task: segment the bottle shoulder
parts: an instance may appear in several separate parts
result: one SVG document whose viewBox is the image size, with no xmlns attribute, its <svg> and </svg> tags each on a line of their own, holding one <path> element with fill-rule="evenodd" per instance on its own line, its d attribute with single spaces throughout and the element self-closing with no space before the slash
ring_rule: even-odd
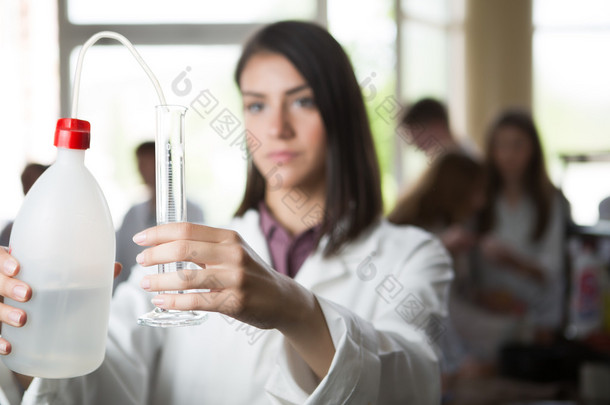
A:
<svg viewBox="0 0 610 405">
<path fill-rule="evenodd" d="M 18 229 L 22 226 L 30 226 L 37 223 L 54 224 L 87 223 L 94 223 L 110 232 L 114 232 L 114 227 L 108 206 L 101 188 L 91 173 L 83 166 L 77 169 L 60 165 L 53 165 L 42 174 L 25 197 L 22 205 L 16 218 L 14 227 Z"/>
</svg>

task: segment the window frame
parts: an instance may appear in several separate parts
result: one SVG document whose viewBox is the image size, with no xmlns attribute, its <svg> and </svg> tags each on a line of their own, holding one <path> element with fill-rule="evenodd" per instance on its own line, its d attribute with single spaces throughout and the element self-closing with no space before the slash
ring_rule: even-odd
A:
<svg viewBox="0 0 610 405">
<path fill-rule="evenodd" d="M 266 23 L 188 24 L 76 24 L 68 19 L 68 0 L 58 0 L 58 23 L 60 103 L 60 110 L 61 116 L 68 116 L 70 111 L 72 82 L 70 68 L 70 56 L 73 50 L 84 43 L 94 34 L 101 31 L 117 31 L 126 37 L 135 45 L 240 45 L 256 30 Z M 327 10 L 327 0 L 315 0 L 316 8 L 314 22 L 326 27 L 328 23 Z M 95 44 L 100 45 L 117 44 L 113 40 L 102 39 Z"/>
<path fill-rule="evenodd" d="M 395 95 L 397 100 L 404 105 L 410 101 L 404 83 L 406 79 L 402 77 L 403 63 L 407 49 L 403 41 L 404 28 L 411 23 L 417 23 L 443 32 L 447 40 L 447 59 L 450 65 L 454 67 L 454 73 L 449 69 L 445 78 L 447 85 L 447 95 L 445 100 L 449 112 L 452 129 L 458 136 L 466 136 L 466 103 L 465 98 L 466 90 L 464 80 L 466 74 L 465 69 L 465 14 L 466 0 L 446 0 L 448 16 L 446 23 L 411 15 L 403 11 L 403 3 L 410 0 L 394 0 L 394 9 L 396 29 L 396 80 Z M 404 179 L 403 154 L 407 147 L 400 137 L 396 136 L 394 142 L 394 174 L 397 184 L 401 185 L 406 181 L 415 179 Z"/>
</svg>

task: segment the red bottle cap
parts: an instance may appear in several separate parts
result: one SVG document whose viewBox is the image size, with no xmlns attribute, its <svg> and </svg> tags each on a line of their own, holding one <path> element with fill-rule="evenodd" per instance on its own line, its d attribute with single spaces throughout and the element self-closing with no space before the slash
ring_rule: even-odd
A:
<svg viewBox="0 0 610 405">
<path fill-rule="evenodd" d="M 62 118 L 58 120 L 55 133 L 54 146 L 71 149 L 88 149 L 90 146 L 90 124 L 88 121 L 70 118 Z"/>
</svg>

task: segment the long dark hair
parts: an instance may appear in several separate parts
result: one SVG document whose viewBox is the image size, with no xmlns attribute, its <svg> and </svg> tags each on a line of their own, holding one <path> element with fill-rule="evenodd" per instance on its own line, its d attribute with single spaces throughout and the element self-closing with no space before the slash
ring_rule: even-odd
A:
<svg viewBox="0 0 610 405">
<path fill-rule="evenodd" d="M 400 197 L 394 209 L 387 217 L 390 222 L 400 225 L 414 225 L 430 230 L 435 226 L 445 227 L 468 220 L 467 216 L 476 214 L 470 211 L 470 202 L 477 188 L 483 186 L 484 175 L 483 166 L 472 158 L 457 150 L 450 150 L 435 159 L 431 166 L 424 172 L 415 185 Z"/>
<path fill-rule="evenodd" d="M 324 251 L 325 257 L 335 254 L 347 243 L 354 239 L 381 216 L 382 204 L 379 169 L 369 123 L 359 85 L 348 57 L 338 42 L 323 28 L 312 23 L 292 21 L 286 21 L 269 25 L 257 32 L 246 44 L 236 67 L 235 80 L 239 86 L 242 73 L 249 59 L 258 53 L 267 52 L 279 54 L 287 58 L 301 74 L 311 88 L 325 127 L 327 140 L 326 173 L 326 202 L 319 236 L 328 235 L 328 241 Z M 250 158 L 244 197 L 235 215 L 240 217 L 249 209 L 256 209 L 265 196 L 265 180 Z"/>
<path fill-rule="evenodd" d="M 523 183 L 525 190 L 533 201 L 536 213 L 536 219 L 531 237 L 533 241 L 537 241 L 544 235 L 549 221 L 550 211 L 554 196 L 557 191 L 550 180 L 546 169 L 544 156 L 537 128 L 529 112 L 517 109 L 510 109 L 501 114 L 489 129 L 486 140 L 486 168 L 488 176 L 487 191 L 487 204 L 481 215 L 480 222 L 480 231 L 485 232 L 491 230 L 495 224 L 494 204 L 504 185 L 502 177 L 493 159 L 492 154 L 497 134 L 500 129 L 508 127 L 517 128 L 527 136 L 532 146 L 532 153 L 530 161 L 523 176 Z"/>
</svg>

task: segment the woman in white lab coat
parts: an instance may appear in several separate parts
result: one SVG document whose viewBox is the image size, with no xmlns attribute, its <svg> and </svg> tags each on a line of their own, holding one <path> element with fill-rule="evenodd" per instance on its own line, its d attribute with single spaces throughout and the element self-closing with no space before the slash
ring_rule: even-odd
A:
<svg viewBox="0 0 610 405">
<path fill-rule="evenodd" d="M 230 230 L 189 224 L 169 224 L 148 229 L 134 236 L 135 243 L 149 247 L 136 258 L 144 266 L 176 261 L 190 261 L 204 269 L 160 275 L 135 272 L 116 292 L 112 306 L 106 359 L 99 369 L 84 377 L 62 380 L 33 379 L 24 395 L 24 403 L 279 404 L 435 404 L 440 402 L 439 370 L 434 342 L 444 333 L 447 293 L 452 271 L 446 251 L 434 237 L 414 227 L 398 227 L 383 221 L 378 168 L 363 99 L 350 63 L 341 46 L 323 29 L 310 23 L 284 22 L 264 27 L 246 45 L 235 74 L 242 95 L 250 158 L 245 196 Z M 206 322 L 199 326 L 165 329 L 136 326 L 136 317 L 149 310 L 151 300 L 161 308 L 211 311 Z M 0 267 L 7 269 L 0 277 L 1 294 L 13 297 L 17 268 L 7 252 L 0 252 Z M 16 309 L 2 306 L 0 319 L 15 326 L 23 325 L 25 314 L 17 321 L 7 315 Z M 154 292 L 209 288 L 212 292 L 158 295 Z M 0 341 L 0 347 L 6 354 L 16 342 Z"/>
</svg>

